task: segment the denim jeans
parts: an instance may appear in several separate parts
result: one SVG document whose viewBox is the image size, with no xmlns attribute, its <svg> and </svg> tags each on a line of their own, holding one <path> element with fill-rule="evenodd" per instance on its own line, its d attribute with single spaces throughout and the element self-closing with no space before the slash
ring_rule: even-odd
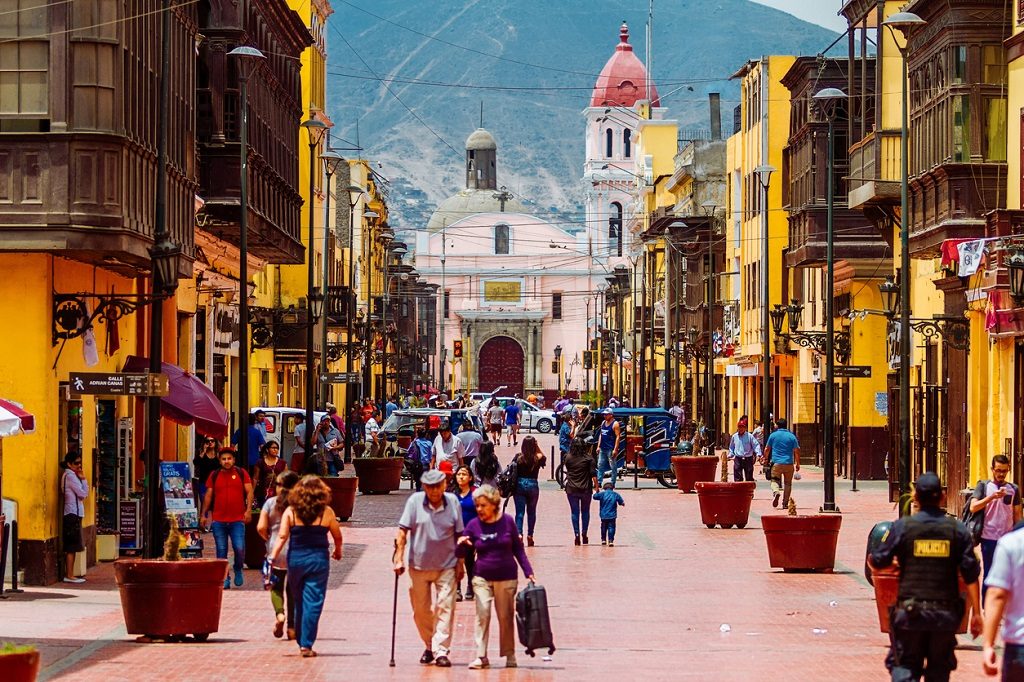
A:
<svg viewBox="0 0 1024 682">
<path fill-rule="evenodd" d="M 982 595 L 981 598 L 983 604 L 987 589 L 984 580 L 988 575 L 994 558 L 994 554 L 997 543 L 997 540 L 993 540 L 982 538 L 980 541 L 980 546 L 982 558 L 983 570 Z"/>
<path fill-rule="evenodd" d="M 616 530 L 616 519 L 601 519 L 601 538 L 602 542 L 613 543 Z"/>
<path fill-rule="evenodd" d="M 524 516 L 527 517 L 528 536 L 533 536 L 536 522 L 536 511 L 539 498 L 539 485 L 537 479 L 519 478 L 514 496 L 516 513 L 515 518 L 518 531 L 522 536 L 524 525 Z"/>
<path fill-rule="evenodd" d="M 297 642 L 300 648 L 312 648 L 317 637 L 319 622 L 325 600 L 329 571 L 329 563 L 328 550 L 324 548 L 289 548 L 288 561 L 287 584 L 289 600 L 293 603 Z"/>
<path fill-rule="evenodd" d="M 574 533 L 577 536 L 581 534 L 581 519 L 582 521 L 582 534 L 586 535 L 589 527 L 592 496 L 589 492 L 587 493 L 566 493 L 571 513 L 571 520 Z"/>
<path fill-rule="evenodd" d="M 613 455 L 613 449 L 602 449 L 599 454 L 597 473 L 597 482 L 599 489 L 603 484 L 603 477 L 606 472 L 611 471 L 611 480 L 614 488 L 617 478 L 617 459 Z"/>
<path fill-rule="evenodd" d="M 228 555 L 228 545 L 229 539 L 234 552 L 234 559 L 233 566 L 236 571 L 241 571 L 244 565 L 245 547 L 245 525 L 243 521 L 229 522 L 222 522 L 214 521 L 211 526 L 215 541 L 216 557 L 226 559 Z"/>
</svg>

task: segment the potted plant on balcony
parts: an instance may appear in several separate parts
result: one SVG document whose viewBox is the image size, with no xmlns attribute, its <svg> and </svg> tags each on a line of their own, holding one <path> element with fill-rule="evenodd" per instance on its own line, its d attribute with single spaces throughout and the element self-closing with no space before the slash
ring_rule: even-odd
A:
<svg viewBox="0 0 1024 682">
<path fill-rule="evenodd" d="M 702 445 L 706 444 L 706 428 L 700 427 L 693 441 L 682 441 L 677 454 L 670 458 L 675 475 L 678 489 L 685 493 L 694 492 L 696 481 L 713 481 L 719 461 L 718 456 L 701 454 Z"/>
<path fill-rule="evenodd" d="M 223 584 L 228 572 L 227 559 L 202 559 L 182 560 L 180 556 L 182 538 L 175 516 L 170 514 L 170 531 L 164 547 L 163 559 L 121 559 L 115 562 L 115 572 L 127 633 L 141 635 L 139 641 L 180 641 L 190 633 L 196 641 L 205 641 L 211 633 L 218 631 L 223 592 Z"/>
<path fill-rule="evenodd" d="M 702 522 L 709 528 L 719 525 L 723 528 L 745 528 L 748 522 L 750 508 L 756 486 L 754 481 L 728 481 L 728 459 L 723 451 L 720 462 L 721 470 L 720 481 L 700 481 L 695 484 L 701 515 Z"/>
<path fill-rule="evenodd" d="M 795 500 L 790 497 L 787 515 L 769 514 L 762 516 L 762 526 L 767 544 L 770 567 L 781 568 L 786 572 L 803 571 L 830 572 L 834 569 L 836 549 L 842 518 L 840 514 L 820 514 L 798 515 Z"/>
<path fill-rule="evenodd" d="M 20 645 L 5 641 L 0 647 L 0 678 L 6 682 L 35 682 L 40 666 L 40 654 L 35 647 L 28 645 Z"/>
</svg>

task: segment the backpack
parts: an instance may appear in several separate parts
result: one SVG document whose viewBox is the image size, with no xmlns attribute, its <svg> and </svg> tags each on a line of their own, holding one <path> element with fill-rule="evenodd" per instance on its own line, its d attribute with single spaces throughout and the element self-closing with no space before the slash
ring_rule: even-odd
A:
<svg viewBox="0 0 1024 682">
<path fill-rule="evenodd" d="M 960 517 L 960 520 L 965 524 L 971 535 L 974 545 L 978 545 L 981 541 L 981 537 L 984 525 L 984 508 L 980 509 L 976 512 L 972 513 L 970 507 L 973 500 L 984 498 L 984 491 L 989 481 L 980 479 L 973 493 L 965 500 Z"/>
<path fill-rule="evenodd" d="M 518 472 L 517 459 L 513 459 L 502 472 L 497 475 L 495 479 L 495 487 L 503 498 L 509 498 L 514 494 L 518 481 Z"/>
</svg>

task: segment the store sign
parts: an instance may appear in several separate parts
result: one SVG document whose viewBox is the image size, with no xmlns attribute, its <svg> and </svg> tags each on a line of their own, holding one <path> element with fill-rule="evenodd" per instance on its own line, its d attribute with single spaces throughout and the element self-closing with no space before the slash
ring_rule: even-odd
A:
<svg viewBox="0 0 1024 682">
<path fill-rule="evenodd" d="M 238 357 L 239 348 L 240 318 L 238 306 L 234 305 L 217 305 L 213 317 L 212 343 L 214 353 Z"/>
<path fill-rule="evenodd" d="M 118 519 L 119 547 L 122 553 L 133 554 L 141 550 L 141 539 L 139 534 L 140 520 L 140 511 L 139 500 L 130 499 L 119 501 Z"/>
<path fill-rule="evenodd" d="M 175 517 L 182 537 L 180 546 L 181 556 L 200 556 L 202 549 L 202 539 L 199 527 L 198 511 L 193 490 L 191 468 L 188 462 L 172 462 L 162 461 L 160 465 L 161 483 L 167 513 Z"/>
<path fill-rule="evenodd" d="M 70 372 L 68 380 L 68 390 L 72 397 L 84 395 L 111 396 L 166 396 L 168 392 L 168 377 L 163 374 L 133 373 L 104 373 Z"/>
</svg>

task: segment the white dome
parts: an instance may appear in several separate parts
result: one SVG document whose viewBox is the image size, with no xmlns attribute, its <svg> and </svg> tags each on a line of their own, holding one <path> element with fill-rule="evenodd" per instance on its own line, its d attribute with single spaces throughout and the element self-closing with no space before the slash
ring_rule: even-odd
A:
<svg viewBox="0 0 1024 682">
<path fill-rule="evenodd" d="M 442 202 L 435 211 L 428 222 L 427 227 L 429 231 L 435 232 L 447 225 L 452 225 L 463 219 L 475 214 L 495 212 L 501 212 L 502 208 L 500 200 L 494 196 L 500 192 L 492 189 L 464 189 Z M 513 197 L 505 201 L 504 212 L 509 213 L 525 213 L 526 209 L 518 199 Z"/>
</svg>

